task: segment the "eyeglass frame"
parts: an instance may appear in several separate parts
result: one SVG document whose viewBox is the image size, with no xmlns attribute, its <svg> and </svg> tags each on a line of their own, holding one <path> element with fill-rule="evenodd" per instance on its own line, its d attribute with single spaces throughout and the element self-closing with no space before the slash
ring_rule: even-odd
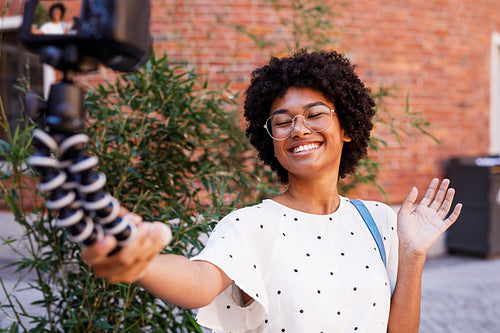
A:
<svg viewBox="0 0 500 333">
<path fill-rule="evenodd" d="M 271 133 L 272 129 L 267 128 L 267 123 L 269 122 L 272 117 L 276 115 L 276 113 L 274 113 L 266 119 L 266 123 L 262 126 L 266 129 L 266 131 L 271 138 L 276 141 L 282 141 L 288 139 L 291 135 L 295 126 L 295 119 L 299 116 L 303 117 L 304 124 L 307 128 L 313 132 L 318 133 L 324 131 L 330 127 L 332 122 L 331 123 L 333 113 L 336 113 L 336 110 L 328 105 L 320 102 L 316 104 L 316 103 L 305 108 L 302 114 L 298 114 L 293 117 L 287 113 L 284 114 L 286 114 L 291 118 L 292 122 L 291 126 L 291 130 L 287 137 L 281 139 L 277 139 L 273 137 Z M 330 122 L 327 127 L 323 129 L 318 131 L 314 130 L 308 126 L 307 122 L 305 119 L 304 114 L 310 109 L 317 106 L 325 106 L 329 108 L 330 112 Z"/>
</svg>

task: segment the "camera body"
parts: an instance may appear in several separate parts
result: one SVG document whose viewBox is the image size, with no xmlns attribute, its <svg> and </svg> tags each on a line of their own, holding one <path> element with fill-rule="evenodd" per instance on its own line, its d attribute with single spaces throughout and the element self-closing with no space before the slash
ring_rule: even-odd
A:
<svg viewBox="0 0 500 333">
<path fill-rule="evenodd" d="M 130 72 L 137 70 L 148 60 L 152 47 L 152 38 L 149 32 L 150 4 L 148 0 L 66 0 L 62 1 L 28 0 L 25 4 L 23 21 L 20 32 L 20 38 L 27 50 L 39 55 L 42 61 L 56 68 L 64 71 L 69 69 L 80 72 L 86 72 L 96 69 L 98 62 L 117 71 Z M 68 8 L 79 8 L 79 12 L 72 11 L 70 21 L 65 21 L 65 16 L 57 23 L 48 22 L 53 18 L 52 8 L 59 6 L 63 17 Z M 36 25 L 43 23 L 43 16 L 49 25 L 61 28 L 59 32 L 45 31 Z"/>
<path fill-rule="evenodd" d="M 83 90 L 74 83 L 75 72 L 88 72 L 96 69 L 99 63 L 121 72 L 131 72 L 139 69 L 149 58 L 152 46 L 152 39 L 149 33 L 149 21 L 150 9 L 149 0 L 28 0 L 25 4 L 24 16 L 19 37 L 28 50 L 37 54 L 42 62 L 63 71 L 63 81 L 52 84 L 47 102 L 41 102 L 36 94 L 30 92 L 26 98 L 26 109 L 29 115 L 38 117 L 41 129 L 35 130 L 32 143 L 36 151 L 28 160 L 28 164 L 41 175 L 40 191 L 47 192 L 46 208 L 57 213 L 55 226 L 67 228 L 71 239 L 86 246 L 102 239 L 106 233 L 114 236 L 118 245 L 111 253 L 115 253 L 135 238 L 137 228 L 132 222 L 119 216 L 120 206 L 118 201 L 104 190 L 106 179 L 104 174 L 97 171 L 98 159 L 87 152 L 86 146 L 90 138 L 83 133 L 84 119 Z"/>
</svg>

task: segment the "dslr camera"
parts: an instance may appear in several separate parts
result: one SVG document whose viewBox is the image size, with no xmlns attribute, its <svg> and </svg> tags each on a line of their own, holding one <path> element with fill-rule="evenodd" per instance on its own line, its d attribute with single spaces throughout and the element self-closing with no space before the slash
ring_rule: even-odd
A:
<svg viewBox="0 0 500 333">
<path fill-rule="evenodd" d="M 42 62 L 63 71 L 71 70 L 79 72 L 87 72 L 95 70 L 99 62 L 112 69 L 122 72 L 131 72 L 137 70 L 148 60 L 152 47 L 152 39 L 149 32 L 150 4 L 148 0 L 65 0 L 61 1 L 45 0 L 29 0 L 25 3 L 23 21 L 20 32 L 20 39 L 28 50 L 39 55 Z"/>
<path fill-rule="evenodd" d="M 97 170 L 98 164 L 97 157 L 91 155 L 85 150 L 90 138 L 83 133 L 84 125 L 83 91 L 74 82 L 75 73 L 94 71 L 100 63 L 112 69 L 123 72 L 137 71 L 149 58 L 152 46 L 152 39 L 149 33 L 150 4 L 148 0 L 66 0 L 62 1 L 28 0 L 25 4 L 23 21 L 20 32 L 20 38 L 27 50 L 39 55 L 41 62 L 63 71 L 63 81 L 52 84 L 47 101 L 41 102 L 36 94 L 30 92 L 26 98 L 27 114 L 38 119 L 39 128 L 34 131 L 32 144 L 36 151 L 27 161 L 42 177 L 38 188 L 47 194 L 46 207 L 58 214 L 54 222 L 56 226 L 68 229 L 72 240 L 84 245 L 90 245 L 109 234 L 114 236 L 118 244 L 113 253 L 134 239 L 137 230 L 134 224 L 119 216 L 120 207 L 117 199 L 104 191 L 106 176 Z"/>
</svg>

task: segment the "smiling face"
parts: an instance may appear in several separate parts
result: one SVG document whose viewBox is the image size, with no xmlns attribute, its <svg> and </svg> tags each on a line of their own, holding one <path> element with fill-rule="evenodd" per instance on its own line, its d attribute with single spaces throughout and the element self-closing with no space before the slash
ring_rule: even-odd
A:
<svg viewBox="0 0 500 333">
<path fill-rule="evenodd" d="M 314 132 L 304 125 L 303 117 L 296 117 L 293 129 L 289 138 L 279 141 L 273 140 L 274 151 L 276 157 L 280 163 L 288 172 L 290 182 L 295 177 L 306 179 L 309 178 L 317 179 L 324 176 L 337 179 L 343 143 L 350 141 L 340 126 L 337 116 L 334 113 L 331 125 L 325 130 L 321 132 Z M 333 103 L 327 100 L 321 92 L 308 88 L 302 88 L 290 87 L 284 96 L 276 98 L 271 105 L 271 114 L 287 112 L 290 116 L 302 115 L 305 109 L 313 105 L 320 103 L 327 105 L 334 109 Z"/>
<path fill-rule="evenodd" d="M 60 22 L 62 18 L 62 12 L 60 8 L 57 7 L 53 9 L 50 14 L 51 18 L 52 21 L 56 23 Z"/>
</svg>

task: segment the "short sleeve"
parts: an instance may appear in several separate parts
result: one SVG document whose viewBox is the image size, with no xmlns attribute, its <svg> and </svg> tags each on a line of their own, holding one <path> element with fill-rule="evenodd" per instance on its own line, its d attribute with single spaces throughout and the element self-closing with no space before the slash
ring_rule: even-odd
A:
<svg viewBox="0 0 500 333">
<path fill-rule="evenodd" d="M 364 201 L 373 217 L 381 234 L 384 244 L 387 260 L 386 270 L 391 289 L 391 296 L 394 291 L 397 279 L 398 261 L 398 250 L 399 240 L 397 234 L 397 214 L 392 208 L 385 204 L 373 201 Z"/>
<path fill-rule="evenodd" d="M 262 260 L 259 256 L 260 251 L 255 251 L 255 245 L 251 245 L 251 240 L 256 237 L 249 225 L 255 225 L 254 221 L 259 218 L 253 208 L 249 207 L 232 213 L 219 222 L 210 237 L 206 246 L 199 255 L 195 256 L 191 260 L 207 261 L 221 269 L 234 283 L 219 295 L 208 305 L 200 309 L 197 316 L 197 322 L 201 325 L 215 330 L 227 332 L 240 332 L 253 330 L 262 324 L 268 311 L 268 302 L 261 264 Z M 246 307 L 240 306 L 237 301 L 235 285 L 255 300 Z"/>
</svg>

